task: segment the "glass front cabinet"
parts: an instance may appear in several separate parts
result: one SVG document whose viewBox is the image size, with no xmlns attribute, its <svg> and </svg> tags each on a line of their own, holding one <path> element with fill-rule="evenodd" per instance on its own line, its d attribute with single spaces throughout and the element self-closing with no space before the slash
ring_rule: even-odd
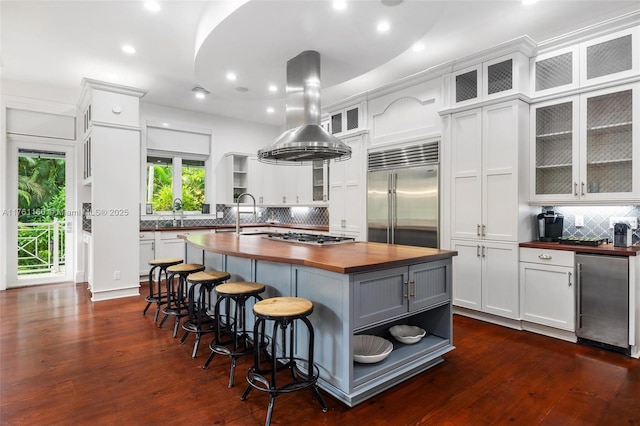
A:
<svg viewBox="0 0 640 426">
<path fill-rule="evenodd" d="M 612 202 L 637 200 L 640 193 L 639 153 L 640 84 L 634 83 L 532 105 L 531 112 L 531 143 L 532 175 L 530 193 L 532 202 Z"/>
</svg>

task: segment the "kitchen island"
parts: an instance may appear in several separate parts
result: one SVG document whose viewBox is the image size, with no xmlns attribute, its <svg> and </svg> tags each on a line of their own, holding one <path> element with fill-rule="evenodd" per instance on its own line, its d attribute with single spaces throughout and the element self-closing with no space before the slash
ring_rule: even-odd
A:
<svg viewBox="0 0 640 426">
<path fill-rule="evenodd" d="M 185 235 L 187 262 L 203 262 L 209 268 L 228 271 L 233 281 L 256 281 L 268 286 L 263 297 L 294 296 L 307 298 L 314 303 L 314 311 L 309 318 L 315 327 L 315 360 L 320 372 L 319 386 L 324 390 L 349 406 L 355 405 L 443 361 L 442 355 L 452 350 L 451 259 L 457 252 L 427 248 L 359 242 L 320 246 L 271 240 L 261 235 L 242 235 L 238 238 L 234 233 Z M 374 334 L 385 338 L 393 343 L 394 349 L 385 360 L 372 364 L 360 364 L 353 361 L 353 336 L 357 334 Z M 403 344 L 393 339 L 388 332 L 390 326 L 404 324 L 418 326 L 427 331 L 427 335 L 416 344 Z M 296 354 L 305 358 L 305 344 L 295 346 Z M 306 339 L 305 330 L 300 329 L 296 332 L 303 343 Z"/>
</svg>

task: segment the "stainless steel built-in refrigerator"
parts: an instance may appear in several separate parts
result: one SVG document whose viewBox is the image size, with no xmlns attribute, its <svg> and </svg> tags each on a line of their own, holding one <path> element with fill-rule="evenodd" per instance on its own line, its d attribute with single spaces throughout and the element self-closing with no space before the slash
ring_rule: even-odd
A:
<svg viewBox="0 0 640 426">
<path fill-rule="evenodd" d="M 406 148 L 370 153 L 368 157 L 368 180 L 367 195 L 368 241 L 437 248 L 439 244 L 439 181 L 438 174 L 439 142 L 432 142 Z"/>
</svg>

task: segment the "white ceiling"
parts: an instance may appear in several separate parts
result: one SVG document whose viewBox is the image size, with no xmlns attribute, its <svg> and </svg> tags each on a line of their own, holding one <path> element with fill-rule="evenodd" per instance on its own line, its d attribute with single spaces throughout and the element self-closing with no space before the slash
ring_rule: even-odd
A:
<svg viewBox="0 0 640 426">
<path fill-rule="evenodd" d="M 143 102 L 239 118 L 279 126 L 284 125 L 284 92 L 287 61 L 304 50 L 316 50 L 321 53 L 322 104 L 326 105 L 443 63 L 466 56 L 525 34 L 538 42 L 611 18 L 640 9 L 640 2 L 611 0 L 597 1 L 541 0 L 531 5 L 523 5 L 520 0 L 485 1 L 481 0 L 458 1 L 406 0 L 389 7 L 379 0 L 347 0 L 347 9 L 335 11 L 330 0 L 220 0 L 208 1 L 170 0 L 160 1 L 161 10 L 154 13 L 145 8 L 142 0 L 115 1 L 1 0 L 0 5 L 0 53 L 2 81 L 52 86 L 79 93 L 82 76 L 149 90 Z M 195 99 L 191 90 L 197 84 L 212 92 L 204 101 Z M 384 34 L 377 33 L 375 26 L 380 19 L 389 20 L 390 30 Z M 133 56 L 120 51 L 123 43 L 131 43 L 138 50 Z M 410 47 L 416 40 L 424 43 L 425 49 L 415 53 Z M 232 83 L 224 79 L 227 71 L 234 71 L 239 78 Z M 267 84 L 276 84 L 280 91 L 274 95 L 267 90 Z M 268 106 L 275 107 L 275 114 L 265 113 Z M 239 92 L 236 87 L 244 87 L 249 91 Z"/>
</svg>

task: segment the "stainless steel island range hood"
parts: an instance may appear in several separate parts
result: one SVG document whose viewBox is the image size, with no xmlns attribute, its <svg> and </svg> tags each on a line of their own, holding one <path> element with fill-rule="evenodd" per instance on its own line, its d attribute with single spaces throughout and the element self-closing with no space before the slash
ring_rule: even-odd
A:
<svg viewBox="0 0 640 426">
<path fill-rule="evenodd" d="M 281 164 L 308 163 L 312 161 L 341 160 L 350 158 L 352 149 L 320 126 L 321 109 L 320 96 L 320 54 L 315 51 L 304 51 L 287 62 L 286 113 L 286 131 L 281 135 L 270 145 L 258 151 L 258 159 L 262 162 Z"/>
</svg>

